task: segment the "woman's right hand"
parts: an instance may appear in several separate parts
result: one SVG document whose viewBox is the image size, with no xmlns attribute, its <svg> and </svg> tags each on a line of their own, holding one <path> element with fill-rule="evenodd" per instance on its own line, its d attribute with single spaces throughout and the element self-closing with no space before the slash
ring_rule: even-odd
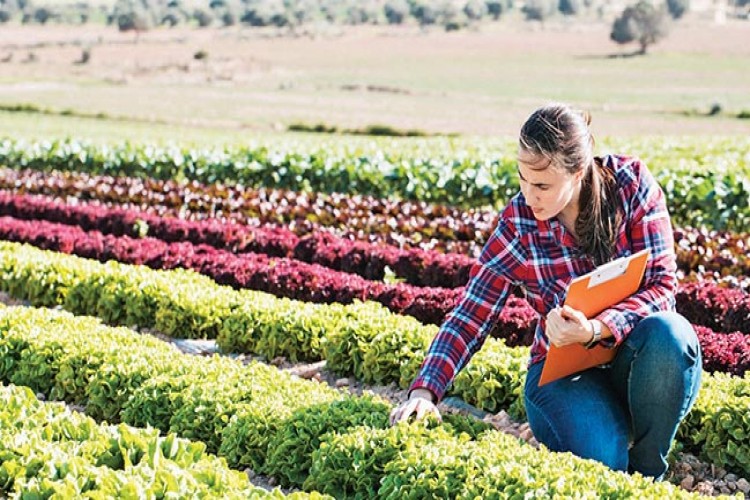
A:
<svg viewBox="0 0 750 500">
<path fill-rule="evenodd" d="M 433 395 L 428 389 L 414 389 L 411 393 L 408 399 L 392 410 L 390 417 L 390 424 L 393 425 L 401 421 L 407 420 L 412 414 L 416 413 L 416 419 L 421 419 L 429 414 L 434 414 L 439 421 L 442 422 L 439 410 L 433 402 Z"/>
</svg>

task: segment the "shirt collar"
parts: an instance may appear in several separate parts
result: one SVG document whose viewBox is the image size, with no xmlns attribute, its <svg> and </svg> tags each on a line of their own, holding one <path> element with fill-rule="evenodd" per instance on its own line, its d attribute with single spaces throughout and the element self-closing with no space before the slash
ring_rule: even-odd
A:
<svg viewBox="0 0 750 500">
<path fill-rule="evenodd" d="M 556 216 L 545 221 L 536 221 L 539 232 L 552 237 L 559 246 L 576 248 L 578 247 L 577 243 L 570 232 L 566 230 L 563 224 L 562 225 Z"/>
</svg>

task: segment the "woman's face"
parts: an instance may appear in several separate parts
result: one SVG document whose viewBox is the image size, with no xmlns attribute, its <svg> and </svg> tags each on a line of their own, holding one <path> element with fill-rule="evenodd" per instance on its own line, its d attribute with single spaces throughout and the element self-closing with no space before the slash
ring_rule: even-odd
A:
<svg viewBox="0 0 750 500">
<path fill-rule="evenodd" d="M 577 215 L 577 205 L 583 169 L 572 175 L 553 162 L 548 164 L 548 160 L 535 155 L 524 150 L 520 150 L 518 157 L 518 170 L 520 179 L 520 187 L 527 204 L 532 210 L 536 219 L 545 221 L 562 213 L 574 220 Z M 540 170 L 545 165 L 549 166 Z"/>
</svg>

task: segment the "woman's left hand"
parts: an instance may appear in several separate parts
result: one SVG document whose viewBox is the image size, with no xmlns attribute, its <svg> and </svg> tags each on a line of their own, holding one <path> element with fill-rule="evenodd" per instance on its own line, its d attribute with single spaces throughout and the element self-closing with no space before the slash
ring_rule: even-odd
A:
<svg viewBox="0 0 750 500">
<path fill-rule="evenodd" d="M 545 332 L 551 344 L 560 347 L 575 343 L 587 343 L 593 338 L 593 327 L 590 322 L 583 313 L 568 306 L 553 308 L 546 317 L 546 328 Z"/>
</svg>

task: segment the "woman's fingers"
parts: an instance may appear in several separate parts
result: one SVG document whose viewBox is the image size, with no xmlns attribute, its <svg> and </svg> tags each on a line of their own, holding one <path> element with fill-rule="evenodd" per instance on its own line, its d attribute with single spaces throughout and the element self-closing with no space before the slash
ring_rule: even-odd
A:
<svg viewBox="0 0 750 500">
<path fill-rule="evenodd" d="M 433 406 L 425 401 L 418 401 L 415 407 L 416 411 L 416 418 L 417 420 L 421 420 L 430 410 L 431 409 L 427 406 Z"/>
<path fill-rule="evenodd" d="M 417 408 L 417 412 L 416 416 L 417 420 L 420 420 L 426 416 L 431 413 L 436 417 L 439 422 L 442 422 L 442 419 L 438 410 L 436 406 L 430 402 L 424 400 L 418 404 Z"/>
<path fill-rule="evenodd" d="M 416 413 L 416 419 L 423 419 L 427 414 L 431 413 L 435 415 L 439 422 L 443 422 L 439 412 L 434 404 L 423 398 L 414 398 L 403 403 L 394 409 L 390 415 L 390 424 L 394 425 L 400 421 L 408 419 L 412 414 Z"/>
<path fill-rule="evenodd" d="M 416 400 L 408 400 L 395 408 L 391 413 L 390 422 L 392 426 L 402 420 L 406 419 L 414 412 Z"/>
<path fill-rule="evenodd" d="M 390 420 L 391 426 L 405 418 L 408 418 L 412 410 L 409 408 L 411 401 L 407 401 L 393 409 L 390 416 Z"/>
</svg>

